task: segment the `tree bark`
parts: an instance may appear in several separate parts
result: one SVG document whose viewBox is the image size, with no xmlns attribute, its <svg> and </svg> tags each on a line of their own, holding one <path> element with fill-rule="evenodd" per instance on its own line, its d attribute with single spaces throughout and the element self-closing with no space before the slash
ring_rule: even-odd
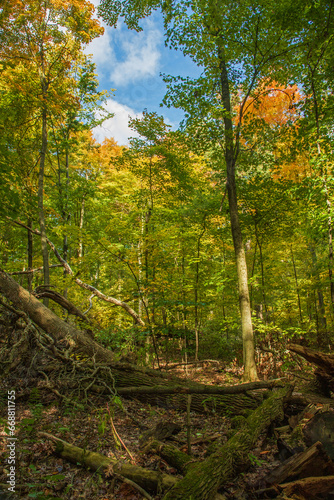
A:
<svg viewBox="0 0 334 500">
<path fill-rule="evenodd" d="M 223 48 L 218 47 L 218 54 L 220 66 L 220 79 L 222 100 L 224 107 L 225 149 L 225 155 L 227 179 L 227 187 L 232 234 L 236 260 L 239 294 L 239 303 L 241 318 L 242 329 L 243 349 L 244 373 L 243 377 L 244 381 L 253 381 L 258 379 L 255 361 L 254 341 L 248 285 L 247 265 L 240 224 L 238 210 L 236 183 L 235 172 L 238 149 L 234 147 L 233 132 L 233 126 L 231 116 L 231 101 L 228 76 Z"/>
<path fill-rule="evenodd" d="M 28 252 L 27 250 L 28 256 L 28 271 L 31 271 L 33 268 L 33 239 L 32 234 L 30 230 L 28 230 Z M 27 276 L 28 288 L 29 292 L 33 291 L 32 290 L 32 288 L 33 272 L 29 272 Z M 32 221 L 33 220 L 29 219 L 27 224 L 30 229 L 32 229 Z"/>
<path fill-rule="evenodd" d="M 39 218 L 43 263 L 44 285 L 49 285 L 50 283 L 49 264 L 48 247 L 46 235 L 46 229 L 44 209 L 44 179 L 45 163 L 47 148 L 47 112 L 45 103 L 44 102 L 42 112 L 42 141 L 40 157 L 40 164 L 38 180 L 38 202 Z M 46 91 L 44 81 L 42 84 L 43 93 L 43 97 L 45 97 Z M 49 298 L 44 298 L 43 303 L 47 307 L 49 302 Z"/>
</svg>

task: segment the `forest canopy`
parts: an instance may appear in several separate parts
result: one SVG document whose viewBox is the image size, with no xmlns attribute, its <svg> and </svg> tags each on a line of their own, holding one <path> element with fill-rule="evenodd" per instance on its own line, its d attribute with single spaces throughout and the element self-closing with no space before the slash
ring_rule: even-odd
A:
<svg viewBox="0 0 334 500">
<path fill-rule="evenodd" d="M 164 17 L 166 45 L 183 52 L 203 70 L 198 78 L 164 75 L 167 88 L 164 105 L 181 109 L 186 117 L 179 129 L 173 131 L 157 113 L 145 109 L 141 117 L 129 121 L 135 136 L 127 145 L 118 144 L 111 138 L 99 143 L 94 139 L 93 129 L 110 116 L 102 105 L 108 95 L 98 90 L 98 79 L 93 62 L 84 52 L 85 46 L 104 32 L 89 0 L 8 1 L 0 14 L 0 148 L 1 188 L 0 223 L 1 267 L 64 319 L 70 314 L 56 293 L 69 302 L 93 325 L 95 339 L 114 350 L 134 351 L 141 360 L 167 360 L 179 356 L 197 360 L 212 357 L 245 364 L 244 380 L 257 380 L 256 362 L 260 348 L 284 345 L 287 340 L 305 340 L 310 346 L 327 347 L 332 343 L 334 293 L 332 229 L 333 53 L 333 15 L 331 2 L 276 1 L 236 2 L 224 1 L 165 2 L 140 0 L 133 2 L 103 0 L 97 10 L 101 18 L 112 27 L 122 18 L 130 30 L 141 30 L 141 21 L 156 10 Z"/>
</svg>

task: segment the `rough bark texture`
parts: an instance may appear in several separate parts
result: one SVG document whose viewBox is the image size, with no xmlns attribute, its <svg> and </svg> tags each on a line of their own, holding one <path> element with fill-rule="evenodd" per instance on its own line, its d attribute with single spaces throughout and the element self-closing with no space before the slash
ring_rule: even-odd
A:
<svg viewBox="0 0 334 500">
<path fill-rule="evenodd" d="M 47 289 L 44 287 L 37 287 L 33 293 L 36 298 L 42 298 L 47 297 L 57 303 L 65 309 L 71 314 L 79 317 L 88 323 L 90 323 L 89 319 L 73 304 L 69 300 L 59 293 L 53 290 Z"/>
<path fill-rule="evenodd" d="M 334 391 L 334 356 L 330 355 L 299 345 L 293 344 L 289 346 L 289 350 L 298 354 L 304 358 L 311 363 L 315 364 L 317 368 L 315 372 L 316 379 L 313 390 L 321 393 L 321 394 L 330 398 L 331 394 L 331 391 Z"/>
<path fill-rule="evenodd" d="M 334 355 L 329 355 L 300 345 L 294 344 L 289 345 L 289 350 L 298 354 L 305 358 L 308 361 L 315 364 L 321 368 L 329 374 L 334 374 Z"/>
<path fill-rule="evenodd" d="M 65 459 L 77 464 L 78 462 L 87 467 L 102 474 L 106 472 L 106 469 L 109 469 L 111 478 L 113 472 L 133 481 L 146 490 L 155 493 L 167 490 L 177 483 L 177 478 L 167 474 L 162 474 L 159 472 L 151 471 L 135 465 L 129 464 L 109 458 L 99 453 L 89 451 L 72 445 L 48 433 L 40 432 L 39 435 L 43 437 L 51 440 L 56 443 L 55 453 Z"/>
<path fill-rule="evenodd" d="M 298 499 L 303 498 L 306 500 L 319 498 L 318 495 L 323 495 L 329 493 L 334 487 L 334 476 L 314 477 L 310 477 L 285 484 L 280 485 L 284 492 L 286 498 L 291 495 L 298 494 Z"/>
<path fill-rule="evenodd" d="M 247 418 L 244 426 L 225 444 L 206 460 L 200 464 L 193 466 L 184 478 L 165 495 L 164 500 L 184 500 L 188 499 L 197 500 L 211 500 L 214 496 L 220 486 L 234 475 L 239 467 L 247 461 L 248 453 L 252 448 L 261 433 L 275 420 L 283 417 L 283 404 L 284 400 L 291 392 L 292 388 L 286 387 L 275 392 L 266 400 Z"/>
</svg>

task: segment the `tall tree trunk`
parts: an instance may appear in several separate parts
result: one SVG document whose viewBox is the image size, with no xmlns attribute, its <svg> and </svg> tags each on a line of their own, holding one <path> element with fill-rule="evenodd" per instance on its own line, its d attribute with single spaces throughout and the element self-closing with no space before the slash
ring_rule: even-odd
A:
<svg viewBox="0 0 334 500">
<path fill-rule="evenodd" d="M 267 325 L 268 319 L 268 311 L 266 299 L 265 289 L 264 272 L 263 257 L 262 248 L 262 244 L 260 243 L 260 239 L 258 233 L 257 223 L 255 221 L 255 233 L 257 245 L 259 249 L 260 264 L 261 270 L 261 282 L 262 296 L 265 313 L 265 322 Z"/>
<path fill-rule="evenodd" d="M 238 211 L 236 183 L 235 172 L 238 149 L 234 149 L 233 126 L 231 116 L 231 100 L 229 86 L 228 76 L 223 48 L 219 46 L 218 51 L 220 70 L 221 95 L 224 108 L 225 148 L 225 155 L 227 179 L 227 187 L 232 234 L 236 260 L 239 294 L 239 303 L 241 318 L 242 329 L 243 349 L 244 373 L 243 377 L 244 381 L 253 381 L 258 379 L 255 361 L 255 356 L 254 341 L 248 285 L 247 265 Z"/>
<path fill-rule="evenodd" d="M 70 219 L 70 215 L 68 212 L 69 187 L 69 154 L 66 146 L 65 164 L 66 174 L 66 182 L 65 197 L 65 201 L 63 209 L 63 219 L 64 223 L 68 223 Z M 63 257 L 66 262 L 68 261 L 68 249 L 69 251 L 68 242 L 68 236 L 65 228 L 65 233 L 63 237 Z M 63 294 L 66 299 L 67 297 L 67 287 L 65 287 Z M 64 269 L 64 282 L 66 277 L 67 273 L 66 269 Z"/>
<path fill-rule="evenodd" d="M 47 112 L 46 105 L 43 103 L 42 116 L 42 139 L 40 159 L 40 164 L 38 180 L 38 201 L 39 219 L 41 238 L 41 242 L 43 262 L 44 285 L 50 285 L 49 266 L 48 246 L 46 236 L 46 229 L 44 207 L 44 180 L 45 164 L 48 140 L 47 139 Z M 49 299 L 44 297 L 43 302 L 45 306 L 48 306 Z M 46 94 L 46 88 L 44 91 L 44 83 L 43 85 L 43 95 Z"/>
<path fill-rule="evenodd" d="M 301 305 L 300 294 L 298 280 L 296 267 L 294 257 L 292 246 L 292 244 L 290 248 L 291 253 L 292 261 L 294 272 L 294 273 L 296 288 L 298 303 L 299 312 L 300 320 L 301 324 L 303 321 Z"/>
<path fill-rule="evenodd" d="M 28 265 L 28 270 L 32 270 L 33 268 L 33 237 L 32 233 L 28 229 L 28 245 L 27 249 Z M 33 291 L 32 290 L 32 287 L 33 273 L 28 273 L 27 277 L 28 287 L 29 292 Z M 28 228 L 32 228 L 32 221 L 30 218 L 27 223 Z"/>
<path fill-rule="evenodd" d="M 195 316 L 194 320 L 195 326 L 195 343 L 196 341 L 195 350 L 195 361 L 198 361 L 199 343 L 199 327 L 198 306 L 199 284 L 199 270 L 200 248 L 201 239 L 205 233 L 206 227 L 205 221 L 206 217 L 204 215 L 203 224 L 203 229 L 197 240 L 197 253 L 196 268 L 195 277 L 194 296 L 194 300 L 195 304 L 194 309 Z"/>
<path fill-rule="evenodd" d="M 320 290 L 320 285 L 319 278 L 316 267 L 317 263 L 317 258 L 314 246 L 309 246 L 312 258 L 313 270 L 312 274 L 315 279 L 316 286 L 316 290 L 318 298 L 319 309 L 316 307 L 317 324 L 318 328 L 317 329 L 317 337 L 318 347 L 324 347 L 327 342 L 328 344 L 327 322 L 325 312 L 324 298 L 321 288 Z"/>
<path fill-rule="evenodd" d="M 80 208 L 79 225 L 79 235 L 78 254 L 79 259 L 80 261 L 83 256 L 83 250 L 82 231 L 84 222 L 85 202 L 85 194 L 82 199 Z"/>
</svg>

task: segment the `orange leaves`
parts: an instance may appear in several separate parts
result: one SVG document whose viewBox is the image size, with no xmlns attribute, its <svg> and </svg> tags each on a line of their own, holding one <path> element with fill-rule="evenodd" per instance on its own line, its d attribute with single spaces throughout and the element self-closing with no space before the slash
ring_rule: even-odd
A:
<svg viewBox="0 0 334 500">
<path fill-rule="evenodd" d="M 262 120 L 267 124 L 271 126 L 280 126 L 285 124 L 289 121 L 295 121 L 298 116 L 296 108 L 296 104 L 304 98 L 296 85 L 286 87 L 275 82 L 268 84 L 264 84 L 257 89 L 254 96 L 247 98 L 243 111 L 243 120 L 247 122 L 255 119 Z"/>
</svg>

